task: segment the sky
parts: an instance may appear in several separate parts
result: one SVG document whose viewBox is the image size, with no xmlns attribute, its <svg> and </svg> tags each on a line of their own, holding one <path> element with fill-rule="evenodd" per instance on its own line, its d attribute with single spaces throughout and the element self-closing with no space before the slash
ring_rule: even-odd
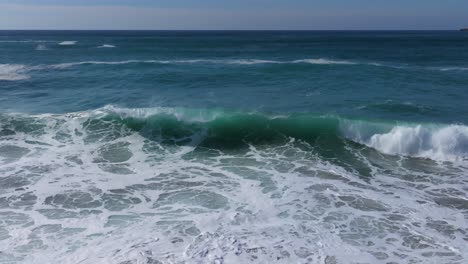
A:
<svg viewBox="0 0 468 264">
<path fill-rule="evenodd" d="M 457 29 L 468 26 L 468 0 L 0 0 L 0 29 L 110 29 L 171 30 L 360 30 L 410 30 L 414 29 L 433 30 Z"/>
</svg>

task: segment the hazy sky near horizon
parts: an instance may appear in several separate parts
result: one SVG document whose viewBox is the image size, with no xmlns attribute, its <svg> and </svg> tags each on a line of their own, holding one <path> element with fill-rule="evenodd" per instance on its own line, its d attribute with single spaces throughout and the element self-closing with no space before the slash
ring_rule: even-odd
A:
<svg viewBox="0 0 468 264">
<path fill-rule="evenodd" d="M 356 0 L 241 0 L 231 1 L 209 0 L 63 0 L 0 0 L 0 29 L 166 29 L 170 30 L 181 29 L 296 29 L 300 30 L 337 29 L 454 29 L 468 26 L 468 0 L 462 0 Z"/>
</svg>

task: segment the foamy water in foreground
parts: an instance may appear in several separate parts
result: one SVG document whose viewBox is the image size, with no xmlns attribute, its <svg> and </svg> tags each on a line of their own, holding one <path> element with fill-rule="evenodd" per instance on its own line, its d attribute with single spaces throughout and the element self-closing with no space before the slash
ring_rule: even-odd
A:
<svg viewBox="0 0 468 264">
<path fill-rule="evenodd" d="M 465 188 L 467 168 L 465 163 L 438 162 L 427 159 L 386 155 L 344 139 L 334 150 L 334 155 L 344 156 L 336 162 L 323 148 L 338 139 L 325 139 L 326 144 L 314 143 L 311 138 L 321 139 L 320 131 L 298 127 L 308 134 L 302 139 L 294 133 L 280 135 L 282 121 L 288 121 L 290 129 L 299 122 L 291 118 L 265 118 L 251 114 L 241 117 L 221 113 L 206 115 L 202 122 L 176 109 L 146 109 L 133 110 L 108 107 L 97 111 L 59 115 L 28 116 L 13 114 L 1 116 L 0 144 L 2 181 L 1 246 L 10 250 L 1 254 L 5 262 L 46 263 L 57 261 L 64 263 L 134 263 L 173 262 L 203 263 L 278 262 L 347 263 L 351 260 L 357 263 L 417 261 L 428 263 L 459 262 L 466 258 L 466 214 L 468 207 Z M 270 139 L 257 141 L 255 133 Z M 260 126 L 252 126 L 249 116 Z M 224 128 L 240 131 L 234 134 Z M 242 127 L 252 128 L 251 134 Z"/>
</svg>

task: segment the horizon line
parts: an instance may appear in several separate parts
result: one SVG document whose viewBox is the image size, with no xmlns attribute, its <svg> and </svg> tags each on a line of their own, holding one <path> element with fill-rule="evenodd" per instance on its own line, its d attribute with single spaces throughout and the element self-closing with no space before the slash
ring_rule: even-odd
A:
<svg viewBox="0 0 468 264">
<path fill-rule="evenodd" d="M 0 29 L 0 31 L 305 31 L 303 32 L 312 31 L 459 31 L 466 28 L 461 28 L 455 29 Z"/>
</svg>

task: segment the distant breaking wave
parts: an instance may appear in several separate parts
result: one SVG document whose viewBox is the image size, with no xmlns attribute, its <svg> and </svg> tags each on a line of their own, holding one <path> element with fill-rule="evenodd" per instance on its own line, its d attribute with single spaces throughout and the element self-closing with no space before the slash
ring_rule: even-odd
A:
<svg viewBox="0 0 468 264">
<path fill-rule="evenodd" d="M 78 42 L 76 41 L 65 41 L 61 42 L 57 45 L 66 46 L 71 46 L 76 44 Z"/>
<path fill-rule="evenodd" d="M 340 60 L 318 59 L 306 59 L 286 61 L 271 60 L 251 59 L 228 59 L 224 60 L 220 59 L 192 59 L 188 60 L 136 60 L 114 61 L 84 61 L 80 62 L 64 63 L 60 64 L 50 65 L 51 68 L 67 68 L 75 66 L 84 65 L 112 65 L 135 64 L 214 64 L 237 65 L 246 65 L 269 64 L 304 64 L 327 65 L 355 65 L 360 63 L 356 62 Z"/>
<path fill-rule="evenodd" d="M 27 79 L 30 77 L 24 73 L 27 72 L 27 67 L 23 65 L 17 64 L 0 64 L 0 80 L 7 81 L 15 81 Z"/>
<path fill-rule="evenodd" d="M 333 65 L 350 66 L 361 65 L 379 67 L 387 67 L 399 69 L 434 70 L 445 72 L 448 71 L 468 71 L 468 67 L 431 67 L 409 66 L 402 66 L 371 62 L 364 62 L 319 58 L 315 59 L 285 60 L 284 61 L 276 60 L 248 59 L 198 59 L 176 60 L 134 60 L 112 61 L 87 61 L 64 63 L 44 65 L 31 65 L 33 66 L 14 64 L 0 64 L 0 80 L 7 80 L 12 81 L 25 79 L 30 77 L 26 73 L 31 71 L 52 70 L 57 70 L 70 68 L 78 66 L 89 65 L 115 65 L 138 64 L 159 64 L 163 65 L 172 64 L 205 64 L 244 65 L 248 65 L 288 64 L 321 65 Z M 64 41 L 59 45 L 74 45 L 77 41 Z M 36 50 L 48 50 L 47 46 L 41 44 L 36 47 Z"/>
<path fill-rule="evenodd" d="M 254 59 L 228 59 L 224 60 L 220 59 L 191 59 L 189 60 L 135 60 L 113 61 L 87 61 L 64 63 L 45 65 L 36 65 L 32 66 L 24 65 L 17 65 L 13 66 L 10 64 L 2 64 L 3 66 L 2 72 L 8 72 L 3 75 L 3 80 L 7 80 L 6 74 L 10 76 L 8 80 L 17 80 L 24 79 L 26 75 L 11 77 L 13 73 L 17 73 L 21 72 L 23 74 L 30 71 L 35 71 L 61 69 L 65 69 L 85 65 L 115 65 L 138 64 L 213 64 L 236 65 L 251 65 L 274 64 L 303 64 L 326 65 L 353 65 L 358 63 L 349 61 L 345 61 L 324 59 L 307 59 L 287 61 L 266 60 Z M 44 45 L 38 45 L 35 50 L 41 51 L 49 49 Z M 65 41 L 59 45 L 73 45 L 77 42 L 70 41 Z"/>
<path fill-rule="evenodd" d="M 117 46 L 109 44 L 108 44 L 104 44 L 98 47 L 99 48 L 114 48 Z"/>
<path fill-rule="evenodd" d="M 135 60 L 113 61 L 87 61 L 66 63 L 50 65 L 51 68 L 67 68 L 82 65 L 113 65 L 136 64 L 213 64 L 236 65 L 257 65 L 280 64 L 299 64 L 322 65 L 341 65 L 346 66 L 361 65 L 377 67 L 384 67 L 398 69 L 413 69 L 426 70 L 449 71 L 464 71 L 468 70 L 468 67 L 428 67 L 401 65 L 397 65 L 373 62 L 364 62 L 344 60 L 336 60 L 321 58 L 316 59 L 310 59 L 288 60 L 283 61 L 277 60 L 249 59 L 198 59 L 176 60 Z"/>
<path fill-rule="evenodd" d="M 444 68 L 437 68 L 441 71 L 468 71 L 468 67 L 446 67 Z"/>
</svg>

